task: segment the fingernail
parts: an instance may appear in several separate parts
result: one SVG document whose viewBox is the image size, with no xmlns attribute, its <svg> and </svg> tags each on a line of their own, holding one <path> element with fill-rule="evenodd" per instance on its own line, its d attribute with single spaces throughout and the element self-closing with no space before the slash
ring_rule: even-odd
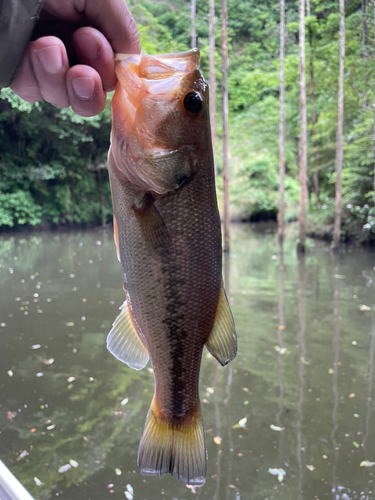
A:
<svg viewBox="0 0 375 500">
<path fill-rule="evenodd" d="M 96 39 L 92 36 L 88 34 L 81 34 L 76 37 L 75 41 L 79 46 L 79 50 L 84 57 L 92 60 L 97 58 L 99 54 L 99 45 Z"/>
<path fill-rule="evenodd" d="M 39 61 L 47 73 L 54 74 L 58 73 L 62 67 L 62 60 L 61 51 L 59 46 L 49 46 L 51 47 L 46 47 L 37 51 L 36 52 Z"/>
<path fill-rule="evenodd" d="M 73 89 L 76 95 L 81 99 L 90 99 L 94 96 L 95 92 L 95 80 L 91 77 L 80 77 L 72 80 Z"/>
</svg>

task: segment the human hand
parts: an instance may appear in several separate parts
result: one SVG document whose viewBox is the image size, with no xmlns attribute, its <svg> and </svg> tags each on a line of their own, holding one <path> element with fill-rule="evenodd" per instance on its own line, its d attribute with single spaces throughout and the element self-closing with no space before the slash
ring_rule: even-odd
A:
<svg viewBox="0 0 375 500">
<path fill-rule="evenodd" d="M 138 30 L 124 0 L 46 0 L 36 27 L 38 33 L 38 25 L 43 25 L 48 36 L 43 36 L 29 43 L 11 86 L 12 90 L 27 102 L 35 102 L 43 99 L 58 107 L 71 107 L 78 114 L 86 117 L 96 115 L 104 109 L 106 101 L 106 93 L 114 89 L 116 82 L 114 67 L 114 52 L 129 53 L 140 53 L 140 47 Z M 69 67 L 68 55 L 79 58 L 80 64 Z M 62 40 L 53 35 L 61 35 Z"/>
</svg>

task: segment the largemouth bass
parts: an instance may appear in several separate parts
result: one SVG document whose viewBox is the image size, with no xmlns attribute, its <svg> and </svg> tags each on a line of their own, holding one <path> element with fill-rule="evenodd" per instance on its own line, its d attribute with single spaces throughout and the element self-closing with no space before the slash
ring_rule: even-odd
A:
<svg viewBox="0 0 375 500">
<path fill-rule="evenodd" d="M 115 357 L 137 370 L 143 368 L 150 358 L 155 379 L 155 391 L 139 445 L 138 464 L 143 475 L 176 474 L 184 483 L 202 486 L 206 477 L 206 452 L 198 389 L 202 351 L 204 345 L 223 366 L 235 357 L 237 348 L 234 323 L 223 286 L 222 271 L 221 228 L 215 190 L 214 167 L 209 118 L 208 87 L 199 68 L 199 51 L 192 50 L 186 53 L 159 55 L 117 55 L 115 69 L 118 81 L 112 103 L 112 129 L 108 163 L 114 211 L 114 231 L 118 257 L 121 262 L 126 299 L 107 339 L 107 347 Z"/>
</svg>

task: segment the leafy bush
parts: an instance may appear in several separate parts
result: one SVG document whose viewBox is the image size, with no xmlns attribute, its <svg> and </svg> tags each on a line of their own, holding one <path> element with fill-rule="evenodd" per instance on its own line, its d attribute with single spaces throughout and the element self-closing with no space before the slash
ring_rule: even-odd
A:
<svg viewBox="0 0 375 500">
<path fill-rule="evenodd" d="M 15 225 L 24 225 L 28 224 L 33 225 L 38 225 L 41 221 L 42 209 L 39 205 L 35 204 L 30 192 L 20 191 L 13 193 L 0 193 L 0 226 L 3 225 L 11 227 Z"/>
</svg>

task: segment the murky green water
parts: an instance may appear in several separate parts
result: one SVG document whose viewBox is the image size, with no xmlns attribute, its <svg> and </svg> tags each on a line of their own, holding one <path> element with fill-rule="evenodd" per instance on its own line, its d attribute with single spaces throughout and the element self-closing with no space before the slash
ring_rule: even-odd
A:
<svg viewBox="0 0 375 500">
<path fill-rule="evenodd" d="M 336 259 L 324 243 L 318 242 L 310 249 L 304 262 L 297 262 L 293 242 L 285 242 L 283 270 L 279 271 L 280 258 L 274 234 L 244 226 L 234 226 L 232 230 L 233 242 L 231 255 L 226 267 L 226 278 L 239 338 L 239 355 L 227 368 L 221 368 L 214 359 L 205 357 L 201 377 L 201 394 L 209 459 L 207 484 L 195 493 L 171 477 L 144 478 L 137 473 L 136 459 L 139 440 L 153 391 L 153 376 L 147 369 L 136 373 L 117 361 L 106 351 L 105 338 L 123 300 L 120 266 L 116 259 L 111 231 L 98 231 L 0 236 L 0 457 L 36 499 L 65 498 L 69 500 L 123 498 L 128 484 L 134 489 L 134 500 L 179 499 L 242 500 L 375 499 L 375 467 L 360 467 L 362 461 L 375 462 L 375 252 L 364 249 L 349 248 Z M 285 476 L 270 475 L 269 468 L 285 470 Z M 58 469 L 71 462 L 74 466 L 64 472 Z M 241 420 L 244 427 L 232 428 Z"/>
</svg>

